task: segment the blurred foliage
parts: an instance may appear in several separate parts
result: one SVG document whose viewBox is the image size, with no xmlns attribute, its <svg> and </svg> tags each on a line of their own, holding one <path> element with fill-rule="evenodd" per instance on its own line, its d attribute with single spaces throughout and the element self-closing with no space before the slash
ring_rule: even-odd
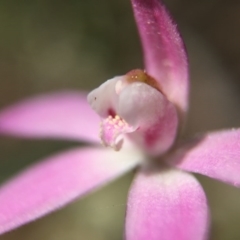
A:
<svg viewBox="0 0 240 240">
<path fill-rule="evenodd" d="M 101 2 L 94 0 L 83 1 L 79 0 L 58 1 L 36 0 L 1 0 L 0 8 L 0 108 L 18 100 L 39 93 L 62 89 L 91 89 L 115 75 L 122 74 L 132 69 L 143 66 L 140 43 L 137 33 L 131 9 L 129 0 L 106 0 Z M 195 133 L 221 128 L 235 127 L 240 126 L 240 114 L 239 110 L 240 96 L 239 71 L 240 57 L 240 6 L 239 1 L 210 0 L 167 0 L 165 1 L 178 23 L 186 43 L 189 54 L 192 86 L 191 97 L 191 107 L 185 137 L 189 136 Z M 79 239 L 114 240 L 122 239 L 127 193 L 132 174 L 89 196 L 43 218 L 2 236 L 0 240 L 28 240 L 33 239 L 56 240 L 75 240 Z M 240 218 L 240 190 L 208 179 L 204 177 L 199 177 L 209 199 L 212 215 L 212 228 L 211 232 L 212 240 L 233 240 L 240 239 L 240 232 L 238 225 Z M 46 156 L 78 144 L 73 142 L 43 141 L 14 139 L 0 137 L 0 144 L 1 157 L 0 166 L 0 182 L 4 179 L 33 162 Z"/>
</svg>

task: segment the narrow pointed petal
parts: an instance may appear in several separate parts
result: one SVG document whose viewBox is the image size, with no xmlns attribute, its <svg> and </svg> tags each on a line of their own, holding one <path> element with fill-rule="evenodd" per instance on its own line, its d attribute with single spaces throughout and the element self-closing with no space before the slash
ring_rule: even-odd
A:
<svg viewBox="0 0 240 240">
<path fill-rule="evenodd" d="M 83 140 L 97 142 L 99 141 L 98 134 L 98 129 L 99 119 L 89 106 L 86 99 L 87 95 L 82 92 L 68 91 L 70 92 L 60 92 L 49 94 L 41 95 L 18 103 L 1 111 L 0 112 L 0 134 L 6 134 L 15 136 L 41 138 L 55 138 L 77 140 Z"/>
<path fill-rule="evenodd" d="M 183 42 L 178 32 L 176 25 L 172 20 L 167 11 L 160 0 L 131 0 L 132 2 L 134 12 L 143 47 L 145 59 L 145 65 L 147 72 L 157 80 L 170 101 L 177 105 L 181 111 L 185 112 L 187 110 L 188 102 L 188 90 L 189 86 L 188 77 L 188 64 Z"/>
<path fill-rule="evenodd" d="M 167 169 L 160 171 L 149 171 L 144 170 L 138 174 L 133 184 L 129 195 L 126 222 L 126 240 L 179 240 L 201 240 L 206 239 L 208 224 L 208 208 L 206 198 L 202 188 L 195 178 L 191 175 L 174 169 Z"/>
<path fill-rule="evenodd" d="M 3 233 L 40 217 L 91 191 L 128 171 L 137 165 L 139 158 L 126 152 L 117 153 L 108 149 L 79 148 L 51 157 L 38 164 L 31 167 L 3 185 L 0 189 L 0 233 Z"/>
<path fill-rule="evenodd" d="M 240 187 L 240 129 L 234 129 L 232 130 L 210 133 L 198 138 L 182 147 L 177 150 L 174 155 L 170 157 L 171 161 L 175 166 L 180 168 L 184 170 L 190 171 L 202 174 L 207 176 L 230 184 L 235 186 Z"/>
</svg>

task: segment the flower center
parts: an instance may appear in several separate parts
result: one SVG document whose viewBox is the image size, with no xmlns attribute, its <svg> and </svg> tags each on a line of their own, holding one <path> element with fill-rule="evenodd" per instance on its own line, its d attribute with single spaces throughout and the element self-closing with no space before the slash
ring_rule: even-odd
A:
<svg viewBox="0 0 240 240">
<path fill-rule="evenodd" d="M 121 149 L 123 143 L 123 139 L 118 140 L 119 135 L 126 133 L 128 133 L 134 131 L 134 130 L 135 129 L 128 125 L 128 123 L 118 115 L 115 115 L 113 118 L 110 114 L 109 116 L 102 121 L 101 121 L 100 125 L 100 129 L 99 134 L 102 144 L 106 147 L 106 146 L 110 146 L 111 147 L 117 151 Z"/>
<path fill-rule="evenodd" d="M 88 94 L 88 101 L 92 108 L 101 118 L 100 129 L 99 135 L 103 145 L 111 147 L 116 150 L 120 150 L 125 136 L 137 146 L 141 151 L 145 151 L 149 154 L 154 155 L 164 152 L 170 148 L 175 138 L 178 123 L 177 114 L 175 107 L 166 97 L 162 92 L 160 87 L 155 79 L 150 76 L 144 71 L 136 69 L 129 72 L 125 75 L 115 77 L 105 82 Z"/>
</svg>

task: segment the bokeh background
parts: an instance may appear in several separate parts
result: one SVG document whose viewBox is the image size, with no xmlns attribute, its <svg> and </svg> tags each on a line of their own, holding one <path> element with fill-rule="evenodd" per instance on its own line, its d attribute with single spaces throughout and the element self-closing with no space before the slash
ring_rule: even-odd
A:
<svg viewBox="0 0 240 240">
<path fill-rule="evenodd" d="M 132 69 L 142 67 L 142 54 L 129 0 L 105 0 L 101 1 L 93 0 L 54 0 L 0 0 L 0 108 L 32 95 L 64 89 L 83 89 L 90 90 L 111 77 L 122 74 Z M 166 4 L 179 25 L 189 53 L 191 77 L 191 105 L 185 137 L 193 135 L 200 132 L 240 126 L 240 80 L 240 2 L 236 0 L 165 0 Z M 129 174 L 125 177 L 94 193 L 69 205 L 64 208 L 45 217 L 0 237 L 0 240 L 80 240 L 122 240 L 127 193 L 133 174 Z M 240 190 L 209 179 L 205 177 L 197 176 L 203 185 L 208 197 L 212 215 L 211 240 L 235 240 L 240 239 Z M 16 139 L 8 137 L 0 137 L 0 183 L 26 166 L 46 156 L 80 144 L 74 142 Z"/>
</svg>

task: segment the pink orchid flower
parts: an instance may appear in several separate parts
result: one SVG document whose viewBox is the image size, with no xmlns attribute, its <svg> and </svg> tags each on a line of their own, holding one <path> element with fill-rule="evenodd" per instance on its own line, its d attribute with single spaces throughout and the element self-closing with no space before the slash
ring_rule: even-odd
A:
<svg viewBox="0 0 240 240">
<path fill-rule="evenodd" d="M 69 139 L 85 141 L 96 144 L 91 147 L 76 148 L 50 157 L 37 164 L 30 167 L 5 183 L 0 189 L 0 232 L 3 233 L 36 219 L 92 191 L 136 167 L 138 171 L 130 189 L 127 206 L 125 235 L 127 240 L 206 240 L 209 223 L 208 204 L 203 190 L 193 175 L 185 171 L 201 174 L 240 187 L 240 129 L 208 133 L 183 145 L 177 147 L 176 138 L 181 129 L 188 106 L 188 67 L 186 55 L 182 41 L 173 22 L 162 4 L 157 0 L 132 0 L 133 9 L 143 45 L 146 71 L 134 70 L 123 76 L 119 76 L 109 80 L 87 95 L 82 92 L 63 92 L 40 96 L 25 101 L 4 110 L 0 114 L 0 133 L 26 137 Z M 102 142 L 106 147 L 99 146 L 98 132 Z"/>
</svg>

